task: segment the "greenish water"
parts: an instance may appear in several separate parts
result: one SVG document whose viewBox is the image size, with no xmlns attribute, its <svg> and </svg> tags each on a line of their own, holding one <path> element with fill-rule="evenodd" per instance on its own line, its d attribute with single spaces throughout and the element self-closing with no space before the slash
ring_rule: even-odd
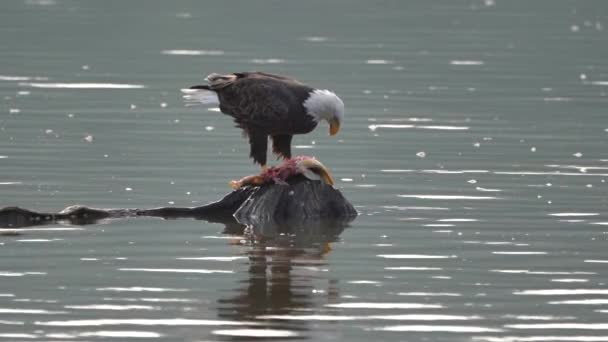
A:
<svg viewBox="0 0 608 342">
<path fill-rule="evenodd" d="M 295 154 L 314 155 L 332 169 L 340 190 L 362 214 L 337 237 L 275 242 L 266 248 L 223 233 L 222 225 L 192 220 L 126 219 L 80 227 L 53 225 L 0 237 L 0 340 L 92 341 L 140 339 L 178 341 L 255 340 L 368 341 L 608 341 L 607 233 L 608 109 L 608 3 L 603 1 L 220 1 L 99 1 L 27 0 L 0 3 L 0 207 L 15 205 L 38 211 L 56 211 L 73 204 L 110 208 L 201 205 L 228 193 L 228 181 L 258 171 L 248 159 L 248 145 L 227 117 L 202 107 L 184 107 L 178 89 L 201 82 L 206 73 L 259 70 L 290 75 L 317 87 L 333 89 L 346 103 L 346 121 L 338 137 L 328 137 L 325 128 L 295 139 Z"/>
</svg>

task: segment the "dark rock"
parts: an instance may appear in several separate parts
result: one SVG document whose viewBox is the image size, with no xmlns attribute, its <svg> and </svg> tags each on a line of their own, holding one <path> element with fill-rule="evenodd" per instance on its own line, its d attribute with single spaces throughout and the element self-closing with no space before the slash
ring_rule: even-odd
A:
<svg viewBox="0 0 608 342">
<path fill-rule="evenodd" d="M 234 217 L 241 223 L 253 225 L 258 225 L 271 222 L 280 224 L 285 223 L 295 223 L 305 221 L 313 221 L 327 219 L 339 220 L 355 217 L 357 213 L 353 206 L 347 201 L 339 191 L 323 182 L 309 180 L 302 176 L 296 176 L 289 180 L 288 185 L 278 185 L 274 184 L 257 187 L 240 206 L 234 213 Z"/>
<path fill-rule="evenodd" d="M 54 215 L 49 213 L 39 213 L 17 207 L 6 207 L 0 209 L 0 228 L 15 228 L 30 227 L 48 223 L 54 220 Z"/>
<path fill-rule="evenodd" d="M 357 212 L 338 190 L 320 181 L 312 181 L 302 176 L 296 176 L 289 179 L 286 185 L 268 184 L 257 187 L 245 187 L 233 191 L 220 200 L 203 206 L 190 208 L 168 207 L 149 209 L 99 209 L 82 206 L 71 206 L 58 213 L 39 213 L 17 207 L 7 207 L 0 210 L 0 228 L 22 228 L 54 223 L 58 222 L 77 225 L 93 224 L 101 220 L 140 216 L 161 217 L 166 219 L 191 218 L 224 223 L 227 231 L 242 230 L 245 226 L 254 227 L 255 234 L 263 234 L 299 230 L 309 230 L 313 227 L 330 227 L 339 232 L 356 217 Z"/>
</svg>

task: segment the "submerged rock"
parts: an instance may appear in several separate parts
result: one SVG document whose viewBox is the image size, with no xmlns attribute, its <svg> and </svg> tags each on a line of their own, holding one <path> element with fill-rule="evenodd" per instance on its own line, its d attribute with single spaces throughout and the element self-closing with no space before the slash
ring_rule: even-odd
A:
<svg viewBox="0 0 608 342">
<path fill-rule="evenodd" d="M 322 181 L 312 181 L 302 176 L 297 176 L 290 179 L 287 185 L 279 185 L 275 184 L 257 187 L 234 213 L 234 217 L 241 223 L 257 225 L 267 222 L 285 223 L 312 220 L 350 218 L 356 216 L 357 212 L 354 208 L 343 196 L 340 192 Z"/>
<path fill-rule="evenodd" d="M 95 223 L 105 219 L 113 219 L 142 216 L 153 217 L 161 217 L 166 219 L 191 218 L 224 223 L 229 231 L 235 227 L 251 226 L 266 231 L 283 232 L 287 229 L 294 229 L 319 225 L 336 228 L 342 228 L 356 217 L 357 213 L 351 203 L 346 200 L 340 191 L 322 181 L 313 181 L 301 175 L 288 178 L 287 184 L 277 184 L 271 183 L 258 186 L 247 186 L 232 191 L 219 201 L 198 207 L 185 208 L 175 207 L 168 207 L 148 209 L 101 209 L 82 206 L 71 206 L 57 213 L 40 213 L 17 207 L 8 207 L 0 209 L 0 228 L 23 228 L 48 224 L 59 223 L 82 225 Z"/>
</svg>

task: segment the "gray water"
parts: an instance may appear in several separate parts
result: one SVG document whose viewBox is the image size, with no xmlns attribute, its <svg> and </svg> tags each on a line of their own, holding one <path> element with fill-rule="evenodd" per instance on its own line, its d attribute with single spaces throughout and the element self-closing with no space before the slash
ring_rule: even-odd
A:
<svg viewBox="0 0 608 342">
<path fill-rule="evenodd" d="M 357 208 L 361 216 L 337 236 L 280 237 L 265 245 L 225 232 L 223 225 L 193 220 L 125 219 L 84 226 L 52 225 L 0 235 L 0 341 L 40 340 L 54 341 L 139 340 L 186 341 L 256 340 L 367 341 L 608 341 L 607 231 L 608 109 L 608 3 L 604 1 L 357 1 L 108 1 L 18 0 L 0 2 L 0 206 L 18 206 L 39 211 L 57 211 L 74 204 L 106 208 L 200 205 L 217 199 L 230 190 L 227 182 L 258 171 L 248 158 L 248 146 L 227 117 L 203 107 L 184 107 L 178 89 L 202 82 L 207 73 L 258 70 L 291 75 L 314 86 L 335 90 L 347 104 L 346 121 L 338 137 L 327 137 L 326 127 L 294 139 L 295 154 L 315 155 L 333 171 L 339 189 Z"/>
</svg>

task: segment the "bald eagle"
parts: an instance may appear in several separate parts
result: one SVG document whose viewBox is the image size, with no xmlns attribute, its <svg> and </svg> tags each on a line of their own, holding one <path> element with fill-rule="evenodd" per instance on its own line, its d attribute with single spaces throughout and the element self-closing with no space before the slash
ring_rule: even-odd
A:
<svg viewBox="0 0 608 342">
<path fill-rule="evenodd" d="M 221 112 L 232 117 L 237 127 L 242 129 L 250 144 L 250 157 L 264 169 L 266 169 L 268 138 L 272 138 L 272 150 L 280 158 L 291 159 L 291 143 L 293 135 L 310 133 L 322 120 L 328 122 L 330 135 L 338 134 L 344 115 L 344 103 L 335 93 L 328 90 L 315 89 L 289 77 L 260 72 L 241 72 L 223 75 L 213 73 L 206 77 L 207 85 L 196 85 L 183 90 L 186 101 L 207 104 L 218 104 Z"/>
</svg>

